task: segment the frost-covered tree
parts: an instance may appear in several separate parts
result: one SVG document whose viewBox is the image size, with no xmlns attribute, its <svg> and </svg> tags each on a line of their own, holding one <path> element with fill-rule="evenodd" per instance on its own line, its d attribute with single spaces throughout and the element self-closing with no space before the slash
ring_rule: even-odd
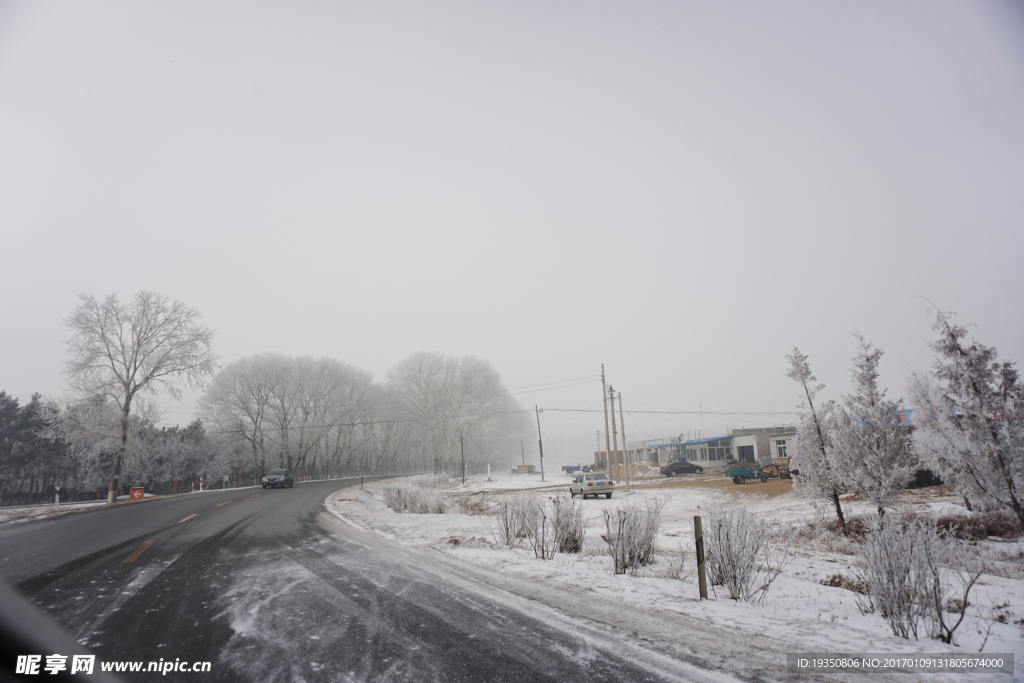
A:
<svg viewBox="0 0 1024 683">
<path fill-rule="evenodd" d="M 791 463 L 800 471 L 795 484 L 796 490 L 805 495 L 826 500 L 834 506 L 839 523 L 844 535 L 848 534 L 846 521 L 839 496 L 852 488 L 852 476 L 855 466 L 847 451 L 836 448 L 835 432 L 841 428 L 837 422 L 836 407 L 833 401 L 815 403 L 817 395 L 824 387 L 811 372 L 807 356 L 794 347 L 792 353 L 786 356 L 791 364 L 787 375 L 801 386 L 803 394 L 800 407 L 806 410 L 801 416 L 796 436 Z"/>
<path fill-rule="evenodd" d="M 218 481 L 221 475 L 232 473 L 224 456 L 231 451 L 208 436 L 201 420 L 196 418 L 185 429 L 178 426 L 161 428 L 152 427 L 143 431 L 139 436 L 144 445 L 137 451 L 145 454 L 145 458 L 135 458 L 126 463 L 125 472 L 127 477 L 134 477 L 136 484 L 160 490 L 172 490 L 189 489 L 192 480 L 205 479 L 207 484 Z"/>
<path fill-rule="evenodd" d="M 388 372 L 388 386 L 404 417 L 412 422 L 431 456 L 435 472 L 444 469 L 454 474 L 460 455 L 460 432 L 462 436 L 468 464 L 493 462 L 492 458 L 510 461 L 515 457 L 511 451 L 502 452 L 502 446 L 511 443 L 508 436 L 523 431 L 523 414 L 518 404 L 509 394 L 491 363 L 472 357 L 449 357 L 438 353 L 422 352 L 406 358 Z"/>
<path fill-rule="evenodd" d="M 114 293 L 101 301 L 90 295 L 80 294 L 78 306 L 65 321 L 73 334 L 67 343 L 66 373 L 74 391 L 84 399 L 110 399 L 120 411 L 120 434 L 108 484 L 108 504 L 116 502 L 119 474 L 129 452 L 129 418 L 136 398 L 163 389 L 176 399 L 181 398 L 176 382 L 184 381 L 191 386 L 198 386 L 215 370 L 217 358 L 211 350 L 213 331 L 199 324 L 199 311 L 163 295 L 143 290 L 129 303 L 122 303 Z"/>
<path fill-rule="evenodd" d="M 81 482 L 87 489 L 102 485 L 103 470 L 110 470 L 119 452 L 124 454 L 117 470 L 119 476 L 123 469 L 133 477 L 146 467 L 143 463 L 152 453 L 145 437 L 146 432 L 154 429 L 153 425 L 159 417 L 159 412 L 152 402 L 142 397 L 137 398 L 126 425 L 119 405 L 104 397 L 98 396 L 74 402 L 63 408 L 54 403 L 46 404 L 45 426 L 40 433 L 48 440 L 65 445 L 67 457 L 75 470 L 81 473 Z"/>
<path fill-rule="evenodd" d="M 911 375 L 909 391 L 926 416 L 914 420 L 918 430 L 917 442 L 930 468 L 955 487 L 971 503 L 985 508 L 1010 510 L 1024 526 L 1024 391 L 1014 362 L 1000 362 L 995 348 L 968 339 L 965 327 L 951 323 L 953 315 L 939 311 L 933 326 L 940 338 L 930 345 L 937 355 L 931 377 L 920 374 Z"/>
<path fill-rule="evenodd" d="M 900 423 L 899 417 L 903 409 L 902 401 L 886 399 L 886 390 L 879 388 L 879 362 L 883 354 L 861 335 L 857 333 L 858 350 L 853 360 L 852 378 L 854 392 L 844 397 L 836 432 L 836 449 L 847 451 L 840 460 L 853 467 L 849 477 L 856 492 L 873 503 L 881 515 L 894 504 L 898 492 L 906 487 L 915 472 L 906 445 L 907 428 Z"/>
<path fill-rule="evenodd" d="M 271 393 L 274 389 L 276 357 L 269 353 L 240 359 L 227 365 L 213 378 L 207 391 L 199 402 L 200 412 L 220 437 L 231 443 L 236 442 L 244 443 L 250 452 L 252 471 L 256 477 L 261 477 L 267 469 L 265 448 L 264 425 Z"/>
<path fill-rule="evenodd" d="M 263 354 L 230 363 L 214 379 L 209 390 L 200 402 L 203 415 L 228 442 L 244 443 L 250 451 L 253 468 L 261 473 L 269 466 L 281 466 L 306 474 L 351 472 L 357 466 L 355 452 L 374 441 L 373 427 L 379 420 L 374 412 L 381 393 L 369 373 L 329 358 L 289 357 L 277 354 Z"/>
</svg>

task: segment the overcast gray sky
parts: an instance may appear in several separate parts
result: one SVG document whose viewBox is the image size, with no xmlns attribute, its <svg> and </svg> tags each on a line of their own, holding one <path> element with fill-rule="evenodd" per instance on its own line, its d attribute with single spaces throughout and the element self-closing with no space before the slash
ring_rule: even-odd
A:
<svg viewBox="0 0 1024 683">
<path fill-rule="evenodd" d="M 798 398 L 783 357 L 796 343 L 834 398 L 846 389 L 856 330 L 883 348 L 883 383 L 900 396 L 909 370 L 929 367 L 927 298 L 976 326 L 977 337 L 1011 359 L 1024 359 L 1024 20 L 1020 2 L 919 2 L 456 2 L 70 3 L 0 1 L 0 225 L 3 277 L 0 389 L 21 397 L 62 394 L 64 326 L 79 293 L 131 295 L 143 287 L 165 293 L 201 310 L 225 362 L 264 351 L 334 357 L 383 377 L 390 366 L 417 350 L 473 355 L 492 361 L 510 389 L 599 375 L 601 362 L 631 408 L 769 413 L 793 410 Z M 543 418 L 553 458 L 583 460 L 604 423 L 600 414 L 546 413 Z M 525 407 L 589 408 L 600 402 L 599 382 L 518 395 Z M 700 416 L 637 415 L 625 426 L 630 440 L 701 428 Z M 793 421 L 789 415 L 705 415 L 704 431 Z M 188 421 L 196 396 L 168 411 L 170 423 Z"/>
</svg>

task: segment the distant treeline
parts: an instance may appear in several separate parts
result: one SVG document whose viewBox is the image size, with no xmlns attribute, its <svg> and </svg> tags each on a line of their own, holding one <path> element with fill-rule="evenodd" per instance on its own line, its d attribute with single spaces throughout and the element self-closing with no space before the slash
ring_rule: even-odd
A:
<svg viewBox="0 0 1024 683">
<path fill-rule="evenodd" d="M 489 363 L 472 357 L 449 357 L 434 353 L 418 353 L 394 367 L 383 383 L 374 383 L 370 374 L 334 360 L 264 354 L 229 363 L 215 375 L 199 404 L 199 417 L 185 427 L 160 427 L 151 403 L 137 402 L 128 422 L 128 448 L 118 482 L 121 494 L 138 485 L 150 493 L 188 491 L 202 480 L 205 486 L 249 485 L 273 468 L 286 467 L 297 476 L 328 477 L 432 471 L 458 476 L 465 462 L 467 474 L 510 465 L 518 456 L 520 438 L 532 433 L 530 423 Z M 99 397 L 61 404 L 43 400 L 37 393 L 26 405 L 0 391 L 0 506 L 50 501 L 59 485 L 62 501 L 103 499 L 120 439 L 121 416 L 115 403 Z"/>
</svg>

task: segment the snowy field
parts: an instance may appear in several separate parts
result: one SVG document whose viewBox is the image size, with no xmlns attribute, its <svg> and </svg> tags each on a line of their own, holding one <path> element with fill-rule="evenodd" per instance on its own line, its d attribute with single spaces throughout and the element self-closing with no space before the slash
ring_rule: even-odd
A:
<svg viewBox="0 0 1024 683">
<path fill-rule="evenodd" d="M 584 500 L 586 535 L 582 552 L 541 560 L 527 547 L 506 548 L 497 542 L 496 518 L 490 513 L 501 500 L 520 495 L 568 499 L 569 474 L 548 472 L 543 482 L 540 475 L 492 474 L 490 481 L 481 475 L 439 486 L 448 503 L 447 514 L 398 514 L 383 504 L 382 489 L 396 484 L 391 480 L 337 492 L 327 498 L 328 508 L 342 520 L 388 540 L 438 552 L 442 561 L 459 563 L 476 575 L 525 579 L 538 589 L 533 597 L 560 608 L 581 595 L 652 616 L 650 629 L 660 628 L 656 614 L 687 615 L 730 637 L 722 649 L 733 649 L 748 639 L 778 652 L 883 653 L 1015 653 L 1015 680 L 1024 680 L 1024 542 L 991 540 L 976 544 L 991 566 L 972 593 L 966 621 L 956 633 L 957 647 L 921 636 L 920 642 L 896 637 L 879 613 L 862 614 L 858 606 L 859 594 L 837 585 L 849 585 L 856 575 L 855 543 L 822 529 L 831 514 L 794 493 L 788 480 L 735 485 L 729 480 L 711 474 L 670 479 L 650 474 L 633 479 L 631 492 L 620 481 L 613 498 Z M 715 504 L 725 509 L 742 507 L 771 522 L 773 540 L 791 535 L 789 562 L 759 602 L 734 602 L 709 585 L 710 601 L 698 600 L 692 519 Z M 657 501 L 664 503 L 656 561 L 631 575 L 615 575 L 605 542 L 602 510 Z M 939 514 L 966 512 L 949 492 L 940 488 L 904 492 L 905 507 Z M 921 680 L 1011 680 L 1008 674 L 924 674 Z M 642 620 L 633 619 L 628 628 L 639 640 L 665 639 L 666 633 L 645 633 Z M 847 516 L 869 514 L 868 505 L 844 499 Z M 915 680 L 912 674 L 897 674 L 900 680 Z"/>
</svg>

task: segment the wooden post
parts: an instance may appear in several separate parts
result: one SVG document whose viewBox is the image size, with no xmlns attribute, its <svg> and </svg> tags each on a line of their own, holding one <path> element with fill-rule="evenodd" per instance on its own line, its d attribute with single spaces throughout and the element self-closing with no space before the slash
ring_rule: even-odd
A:
<svg viewBox="0 0 1024 683">
<path fill-rule="evenodd" d="M 699 595 L 700 599 L 708 599 L 707 591 L 704 546 L 701 517 L 695 515 L 694 520 L 696 551 L 698 574 Z"/>
</svg>

